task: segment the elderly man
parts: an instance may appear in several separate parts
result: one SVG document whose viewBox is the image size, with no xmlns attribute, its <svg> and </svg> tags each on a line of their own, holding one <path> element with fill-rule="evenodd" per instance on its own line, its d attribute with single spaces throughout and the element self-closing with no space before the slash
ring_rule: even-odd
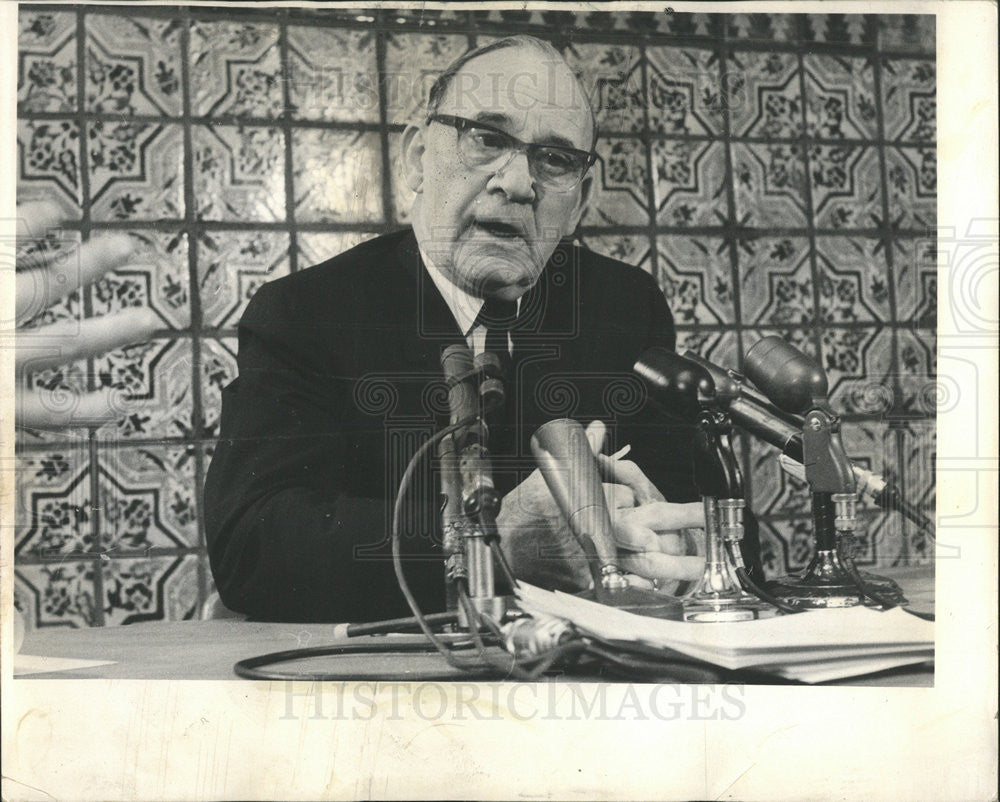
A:
<svg viewBox="0 0 1000 802">
<path fill-rule="evenodd" d="M 440 355 L 444 346 L 465 342 L 475 352 L 494 351 L 507 366 L 506 406 L 490 437 L 497 487 L 505 496 L 497 524 L 518 576 L 558 587 L 584 587 L 589 579 L 553 503 L 531 465 L 529 442 L 533 430 L 551 418 L 570 417 L 593 423 L 588 432 L 600 442 L 606 425 L 612 449 L 630 445 L 632 462 L 618 462 L 613 472 L 623 563 L 639 584 L 672 586 L 698 576 L 703 561 L 674 530 L 701 524 L 701 513 L 691 481 L 689 431 L 669 427 L 647 407 L 631 376 L 631 365 L 644 347 L 675 344 L 672 320 L 661 292 L 646 272 L 574 246 L 569 241 L 594 191 L 596 121 L 579 83 L 557 51 L 538 39 L 513 36 L 468 53 L 443 72 L 430 91 L 425 121 L 403 133 L 404 180 L 415 193 L 411 229 L 377 238 L 316 266 L 265 285 L 255 295 L 240 324 L 239 377 L 224 393 L 221 437 L 207 479 L 205 494 L 210 559 L 221 596 L 227 607 L 264 619 L 360 621 L 408 613 L 389 560 L 388 536 L 392 505 L 405 464 L 430 431 L 447 423 L 447 411 L 434 404 L 428 389 L 441 380 Z M 442 609 L 444 592 L 433 472 L 428 466 L 403 510 L 403 545 L 410 585 L 425 610 Z"/>
</svg>

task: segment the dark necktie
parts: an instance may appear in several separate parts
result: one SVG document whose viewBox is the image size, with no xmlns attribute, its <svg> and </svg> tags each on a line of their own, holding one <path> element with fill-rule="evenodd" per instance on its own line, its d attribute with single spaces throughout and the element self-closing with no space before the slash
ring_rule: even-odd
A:
<svg viewBox="0 0 1000 802">
<path fill-rule="evenodd" d="M 486 299 L 477 319 L 477 324 L 486 327 L 485 351 L 497 355 L 503 371 L 505 399 L 503 407 L 486 416 L 489 429 L 489 450 L 495 455 L 513 456 L 515 442 L 514 381 L 513 361 L 510 353 L 508 335 L 516 320 L 517 314 L 517 302 L 494 299 Z"/>
</svg>

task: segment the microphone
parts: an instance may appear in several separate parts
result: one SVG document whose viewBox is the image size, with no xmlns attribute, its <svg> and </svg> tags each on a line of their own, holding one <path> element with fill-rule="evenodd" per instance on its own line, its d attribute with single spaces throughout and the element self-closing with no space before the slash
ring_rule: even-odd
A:
<svg viewBox="0 0 1000 802">
<path fill-rule="evenodd" d="M 744 362 L 745 375 L 780 409 L 787 412 L 801 414 L 810 409 L 826 402 L 829 389 L 827 376 L 819 364 L 778 336 L 770 335 L 758 341 L 748 349 Z"/>
</svg>

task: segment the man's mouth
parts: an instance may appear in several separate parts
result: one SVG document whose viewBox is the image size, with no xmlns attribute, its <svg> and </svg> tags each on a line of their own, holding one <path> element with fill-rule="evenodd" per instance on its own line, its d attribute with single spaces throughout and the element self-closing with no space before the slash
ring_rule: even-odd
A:
<svg viewBox="0 0 1000 802">
<path fill-rule="evenodd" d="M 523 238 L 522 231 L 517 227 L 511 224 L 500 221 L 496 221 L 476 220 L 475 227 L 499 238 L 511 239 L 516 238 Z"/>
</svg>

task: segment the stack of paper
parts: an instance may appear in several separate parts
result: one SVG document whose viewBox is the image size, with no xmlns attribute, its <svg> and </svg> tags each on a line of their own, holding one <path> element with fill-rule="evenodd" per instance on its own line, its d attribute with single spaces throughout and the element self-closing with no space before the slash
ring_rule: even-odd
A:
<svg viewBox="0 0 1000 802">
<path fill-rule="evenodd" d="M 805 682 L 821 682 L 864 674 L 897 666 L 923 662 L 934 658 L 934 623 L 917 618 L 898 608 L 885 612 L 864 607 L 825 609 L 746 622 L 704 623 L 679 622 L 638 615 L 563 593 L 548 591 L 520 582 L 516 591 L 523 609 L 533 615 L 558 617 L 571 622 L 581 631 L 603 640 L 633 642 L 673 652 L 730 669 L 750 668 Z"/>
</svg>

